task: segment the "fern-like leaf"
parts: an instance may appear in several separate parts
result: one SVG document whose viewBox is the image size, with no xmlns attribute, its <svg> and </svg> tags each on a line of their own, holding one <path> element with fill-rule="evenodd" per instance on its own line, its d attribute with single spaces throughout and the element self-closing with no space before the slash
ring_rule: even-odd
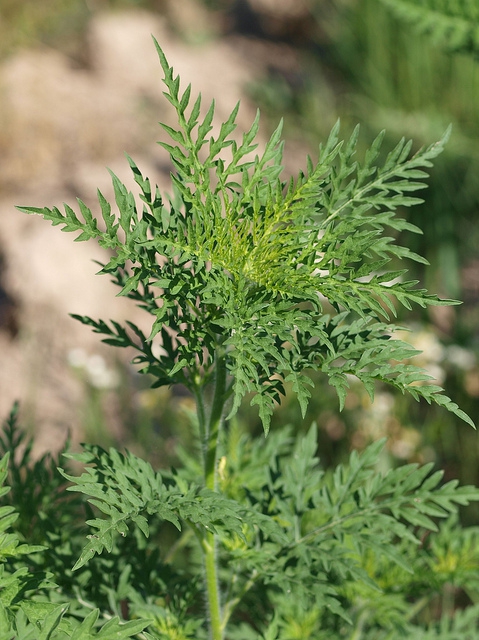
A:
<svg viewBox="0 0 479 640">
<path fill-rule="evenodd" d="M 385 441 L 375 442 L 360 454 L 353 452 L 347 464 L 338 466 L 332 473 L 324 473 L 317 459 L 317 430 L 314 424 L 307 435 L 299 439 L 293 450 L 278 456 L 277 448 L 263 474 L 263 482 L 247 492 L 248 500 L 253 507 L 278 523 L 285 539 L 273 538 L 265 531 L 256 539 L 251 531 L 249 547 L 239 544 L 229 550 L 228 561 L 236 570 L 237 590 L 248 588 L 257 581 L 275 585 L 289 598 L 291 592 L 298 601 L 315 603 L 314 607 L 325 607 L 348 620 L 349 614 L 342 599 L 349 584 L 357 584 L 380 595 L 381 588 L 372 575 L 365 570 L 364 559 L 370 557 L 374 567 L 386 562 L 412 575 L 413 566 L 410 560 L 414 554 L 404 554 L 401 544 L 419 548 L 425 531 L 436 531 L 438 521 L 458 511 L 458 507 L 479 500 L 479 489 L 470 486 L 460 487 L 456 481 L 442 483 L 442 471 L 433 472 L 432 465 L 409 464 L 378 474 L 377 468 Z"/>
<path fill-rule="evenodd" d="M 453 304 L 416 287 L 416 282 L 405 279 L 406 269 L 390 269 L 390 261 L 425 260 L 394 240 L 395 232 L 420 230 L 397 215 L 396 210 L 422 201 L 412 194 L 425 186 L 426 171 L 443 148 L 450 131 L 439 141 L 411 155 L 412 143 L 403 140 L 381 161 L 383 133 L 379 134 L 361 161 L 356 158 L 358 127 L 346 141 L 339 140 L 339 122 L 334 126 L 325 145 L 320 145 L 317 163 L 308 158 L 306 170 L 295 179 L 283 180 L 281 124 L 274 132 L 262 152 L 258 150 L 259 115 L 239 141 L 234 135 L 238 105 L 213 136 L 214 102 L 201 117 L 201 98 L 192 101 L 190 85 L 182 93 L 179 80 L 156 42 L 164 74 L 165 94 L 177 115 L 177 126 L 163 126 L 172 143 L 161 143 L 171 156 L 173 196 L 163 196 L 129 156 L 128 161 L 139 190 L 141 205 L 115 175 L 111 174 L 118 214 L 99 192 L 98 196 L 103 220 L 101 227 L 81 200 L 78 215 L 66 204 L 64 214 L 57 208 L 19 207 L 23 212 L 39 214 L 65 231 L 80 232 L 76 240 L 96 239 L 111 255 L 99 273 L 108 274 L 120 288 L 119 294 L 130 298 L 151 315 L 151 331 L 147 337 L 135 326 L 76 316 L 114 346 L 131 346 L 140 353 L 135 360 L 143 373 L 153 374 L 156 386 L 183 383 L 196 395 L 211 381 L 218 354 L 225 360 L 233 396 L 231 416 L 250 392 L 267 433 L 274 406 L 281 400 L 287 381 L 295 389 L 304 415 L 310 393 L 312 369 L 326 374 L 343 404 L 349 374 L 359 377 L 372 396 L 374 379 L 384 381 L 416 397 L 440 404 L 471 424 L 472 420 L 436 387 L 416 384 L 426 379 L 423 371 L 397 363 L 409 350 L 391 337 L 390 316 L 395 316 L 398 306 Z"/>
<path fill-rule="evenodd" d="M 121 454 L 113 448 L 108 452 L 97 446 L 85 445 L 85 451 L 80 454 L 65 454 L 69 458 L 90 465 L 80 477 L 72 476 L 61 470 L 62 475 L 73 483 L 67 490 L 83 493 L 104 516 L 86 522 L 93 530 L 73 570 L 81 569 L 94 555 L 112 551 L 115 536 L 128 536 L 129 526 L 134 525 L 148 538 L 149 534 L 148 519 L 153 516 L 157 519 L 170 522 L 180 530 L 183 522 L 188 522 L 197 532 L 227 532 L 243 537 L 243 527 L 245 519 L 254 524 L 260 524 L 275 538 L 282 535 L 279 529 L 269 520 L 229 499 L 191 482 L 186 482 L 174 474 L 161 474 L 154 471 L 150 464 L 128 452 Z"/>
</svg>

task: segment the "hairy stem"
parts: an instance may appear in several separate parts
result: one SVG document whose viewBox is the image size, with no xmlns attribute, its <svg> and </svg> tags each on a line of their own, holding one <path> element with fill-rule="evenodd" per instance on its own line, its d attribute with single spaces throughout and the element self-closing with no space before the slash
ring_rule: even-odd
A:
<svg viewBox="0 0 479 640">
<path fill-rule="evenodd" d="M 218 577 L 217 555 L 215 535 L 209 531 L 206 535 L 202 545 L 204 553 L 206 586 L 211 640 L 223 640 L 223 626 Z"/>
<path fill-rule="evenodd" d="M 209 420 L 204 433 L 204 476 L 205 486 L 212 491 L 216 491 L 217 477 L 217 448 L 226 397 L 226 366 L 224 356 L 218 355 L 216 361 L 216 370 L 215 385 Z M 218 569 L 216 537 L 214 533 L 207 531 L 203 540 L 202 546 L 204 554 L 206 587 L 209 616 L 211 640 L 223 640 L 223 625 L 218 578 Z M 199 415 L 200 421 L 203 416 Z"/>
<path fill-rule="evenodd" d="M 212 491 L 216 491 L 216 465 L 218 441 L 223 415 L 224 408 L 226 397 L 226 365 L 224 356 L 218 355 L 216 359 L 216 369 L 215 386 L 209 421 L 206 436 L 204 459 L 204 477 L 206 487 Z"/>
</svg>

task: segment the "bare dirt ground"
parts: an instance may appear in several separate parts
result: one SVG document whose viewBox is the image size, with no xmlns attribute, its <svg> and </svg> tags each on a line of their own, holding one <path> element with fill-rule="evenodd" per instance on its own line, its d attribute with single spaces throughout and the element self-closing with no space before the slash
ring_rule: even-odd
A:
<svg viewBox="0 0 479 640">
<path fill-rule="evenodd" d="M 101 345 L 99 337 L 69 317 L 69 313 L 86 314 L 95 318 L 134 319 L 141 324 L 145 321 L 129 301 L 115 297 L 117 290 L 106 278 L 93 277 L 98 268 L 94 261 L 106 258 L 94 243 L 73 243 L 73 234 L 64 234 L 36 216 L 28 216 L 17 211 L 14 205 L 48 206 L 74 203 L 77 196 L 94 208 L 97 187 L 112 201 L 108 166 L 133 189 L 124 152 L 131 154 L 144 173 L 164 187 L 168 184 L 168 157 L 155 142 L 162 134 L 157 121 L 170 122 L 172 115 L 168 102 L 161 97 L 161 71 L 151 38 L 153 33 L 184 83 L 192 82 L 194 91 L 201 91 L 206 105 L 215 98 L 217 122 L 227 117 L 238 99 L 243 102 L 238 121 L 240 131 L 250 125 L 256 111 L 245 96 L 245 85 L 259 77 L 270 56 L 291 61 L 292 49 L 267 49 L 258 41 L 232 37 L 206 39 L 201 44 L 187 45 L 170 27 L 192 22 L 207 29 L 209 18 L 194 5 L 195 16 L 173 13 L 168 21 L 141 11 L 97 15 L 90 24 L 87 40 L 89 66 L 81 69 L 60 52 L 43 47 L 16 52 L 0 66 L 0 259 L 0 418 L 6 417 L 15 399 L 19 399 L 24 420 L 35 427 L 38 452 L 60 447 L 69 429 L 75 441 L 82 438 L 81 404 L 84 390 L 68 361 L 79 348 L 88 354 L 102 354 L 109 363 L 118 355 Z M 121 354 L 126 362 L 131 354 Z"/>
</svg>

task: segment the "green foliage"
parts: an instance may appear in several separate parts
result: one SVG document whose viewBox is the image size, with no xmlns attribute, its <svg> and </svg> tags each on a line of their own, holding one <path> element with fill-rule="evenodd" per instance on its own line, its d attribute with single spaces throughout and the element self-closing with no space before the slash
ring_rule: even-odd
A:
<svg viewBox="0 0 479 640">
<path fill-rule="evenodd" d="M 86 521 L 95 531 L 72 570 L 80 568 L 92 558 L 94 554 L 112 550 L 114 534 L 127 535 L 129 521 L 138 527 L 145 537 L 149 536 L 148 516 L 153 515 L 161 520 L 170 522 L 181 531 L 181 522 L 186 522 L 201 536 L 201 530 L 234 534 L 243 537 L 242 527 L 244 518 L 252 525 L 262 524 L 268 531 L 268 526 L 253 511 L 249 511 L 230 500 L 192 482 L 187 482 L 175 474 L 161 474 L 153 470 L 150 464 L 130 453 L 123 455 L 113 449 L 108 453 L 99 447 L 86 445 L 84 454 L 68 454 L 68 457 L 85 464 L 92 464 L 80 478 L 61 473 L 74 483 L 67 490 L 80 492 L 91 497 L 88 501 L 108 517 Z"/>
<path fill-rule="evenodd" d="M 199 488 L 195 458 L 183 456 L 185 466 L 174 472 L 155 472 L 148 463 L 132 455 L 86 446 L 84 454 L 66 455 L 90 466 L 79 477 L 61 472 L 73 480 L 72 491 L 88 496 L 98 517 L 88 523 L 93 528 L 84 551 L 80 552 L 84 532 L 77 531 L 74 520 L 68 524 L 69 502 L 57 524 L 56 538 L 50 530 L 44 546 L 19 545 L 18 520 L 13 522 L 11 506 L 3 525 L 15 528 L 7 541 L 9 558 L 15 557 L 15 565 L 5 563 L 0 590 L 5 627 L 20 638 L 128 638 L 147 626 L 148 633 L 139 636 L 154 639 L 205 638 L 206 619 L 201 609 L 201 564 L 196 559 L 210 529 L 217 534 L 224 618 L 230 638 L 339 638 L 361 627 L 369 638 L 395 638 L 406 631 L 415 638 L 421 631 L 441 640 L 457 637 L 448 630 L 471 632 L 477 620 L 470 612 L 448 615 L 438 624 L 430 614 L 425 625 L 418 616 L 429 606 L 434 610 L 434 599 L 453 585 L 474 597 L 479 594 L 478 530 L 461 528 L 453 518 L 439 526 L 439 521 L 471 500 L 479 500 L 479 490 L 460 486 L 454 481 L 443 484 L 441 472 L 432 472 L 431 466 L 408 465 L 378 474 L 384 442 L 375 443 L 360 455 L 353 452 L 348 463 L 326 473 L 317 459 L 317 430 L 314 424 L 305 436 L 295 439 L 290 428 L 273 431 L 266 441 L 249 437 L 235 424 L 222 438 L 218 494 Z M 36 496 L 40 507 L 48 493 L 56 494 L 58 478 L 48 476 L 52 462 L 44 457 L 38 462 L 26 460 L 25 474 L 44 479 L 43 493 Z M 182 527 L 160 558 L 158 532 L 167 527 L 165 519 Z M 80 557 L 71 580 L 72 557 L 57 540 L 67 525 L 67 536 Z M 15 444 L 24 441 L 13 414 L 4 425 Z M 47 575 L 31 568 L 53 568 L 55 575 Z M 7 474 L 8 453 L 2 461 L 2 478 Z M 256 629 L 243 621 L 254 615 Z M 120 623 L 117 616 L 124 618 L 126 605 L 128 623 Z M 186 554 L 187 562 L 184 569 L 180 558 Z M 11 456 L 20 453 L 14 445 Z"/>
<path fill-rule="evenodd" d="M 379 0 L 388 7 L 395 16 L 411 25 L 421 34 L 426 34 L 430 35 L 434 43 L 454 52 L 470 53 L 479 56 L 479 6 L 475 0 Z"/>
<path fill-rule="evenodd" d="M 440 623 L 431 624 L 426 631 L 416 628 L 412 628 L 408 629 L 409 637 L 415 640 L 462 640 L 470 636 L 471 638 L 479 632 L 479 606 L 476 605 L 463 611 L 459 611 L 455 617 L 450 619 L 445 618 L 441 619 Z"/>
<path fill-rule="evenodd" d="M 276 540 L 262 530 L 250 533 L 257 542 L 247 547 L 238 540 L 226 542 L 228 568 L 234 570 L 234 588 L 240 592 L 261 581 L 272 593 L 273 603 L 279 592 L 282 604 L 289 599 L 304 606 L 304 614 L 315 608 L 319 624 L 326 611 L 343 617 L 350 622 L 357 613 L 353 604 L 362 600 L 364 610 L 369 595 L 369 607 L 377 613 L 373 626 L 388 627 L 397 612 L 395 623 L 404 622 L 404 613 L 410 606 L 401 591 L 395 594 L 396 603 L 392 609 L 394 597 L 390 587 L 398 588 L 398 572 L 417 580 L 418 559 L 425 531 L 438 531 L 436 520 L 456 511 L 457 506 L 479 498 L 479 491 L 472 487 L 458 487 L 455 481 L 441 485 L 442 472 L 431 473 L 432 465 L 405 465 L 382 474 L 377 472 L 384 441 L 375 443 L 360 454 L 352 453 L 348 464 L 337 467 L 333 473 L 325 473 L 318 464 L 316 429 L 314 425 L 305 436 L 291 446 L 290 432 L 283 431 L 272 449 L 269 464 L 264 465 L 264 454 L 257 453 L 253 443 L 244 443 L 252 457 L 261 460 L 261 465 L 250 461 L 250 465 L 262 470 L 262 478 L 255 481 L 247 492 L 247 502 L 277 523 L 283 532 L 282 537 L 274 531 Z M 238 470 L 238 462 L 230 467 L 226 465 L 225 488 L 235 481 Z M 444 534 L 450 545 L 454 536 L 450 527 Z M 477 585 L 477 566 L 469 577 Z M 388 586 L 384 577 L 396 573 Z M 433 556 L 439 558 L 440 541 Z M 466 561 L 458 561 L 457 566 L 466 567 Z M 457 580 L 463 586 L 466 582 L 463 576 Z M 432 575 L 428 583 L 435 583 Z"/>
<path fill-rule="evenodd" d="M 209 135 L 213 127 L 214 102 L 201 120 L 201 97 L 196 98 L 189 113 L 191 86 L 181 94 L 178 81 L 157 44 L 167 89 L 165 95 L 177 113 L 179 129 L 163 125 L 175 144 L 160 143 L 169 151 L 175 171 L 172 175 L 175 197 L 164 198 L 128 157 L 144 205 L 141 213 L 132 193 L 112 174 L 118 217 L 102 194 L 98 194 L 104 228 L 99 226 L 90 209 L 79 200 L 81 220 L 68 204 L 64 214 L 57 208 L 19 207 L 23 212 L 36 213 L 68 232 L 80 232 L 76 241 L 92 239 L 114 254 L 100 272 L 112 275 L 123 296 L 129 297 L 154 317 L 149 337 L 130 321 L 124 326 L 82 316 L 74 316 L 104 336 L 108 344 L 133 347 L 140 353 L 135 360 L 142 372 L 154 375 L 155 385 L 184 384 L 196 395 L 212 378 L 218 356 L 224 357 L 233 401 L 230 416 L 234 415 L 246 393 L 253 393 L 266 433 L 275 403 L 280 401 L 286 383 L 292 383 L 304 415 L 313 385 L 307 371 L 323 371 L 337 390 L 342 407 L 351 374 L 360 379 L 373 397 L 373 382 L 380 379 L 429 402 L 439 403 L 472 425 L 472 421 L 418 367 L 391 364 L 413 356 L 412 347 L 390 337 L 389 315 L 396 315 L 396 303 L 410 309 L 412 305 L 453 304 L 415 287 L 416 282 L 404 280 L 405 269 L 386 269 L 393 259 L 424 260 L 385 234 L 385 230 L 420 232 L 416 226 L 395 215 L 396 210 L 422 201 L 408 194 L 424 187 L 425 170 L 441 151 L 449 133 L 440 141 L 409 157 L 411 142 L 400 141 L 381 166 L 377 166 L 383 134 L 377 137 L 361 163 L 354 158 L 358 137 L 358 127 L 346 143 L 338 140 L 339 124 L 334 127 L 325 146 L 321 145 L 317 164 L 308 159 L 307 172 L 288 182 L 280 178 L 283 146 L 278 126 L 261 155 L 254 155 L 259 125 L 258 116 L 239 144 L 233 137 L 238 105 L 215 137 Z M 161 355 L 154 355 L 153 339 L 160 335 Z"/>
<path fill-rule="evenodd" d="M 240 507 L 238 503 L 204 490 L 199 491 L 189 483 L 181 482 L 168 492 L 159 477 L 147 464 L 130 454 L 122 460 L 116 451 L 74 456 L 78 460 L 96 465 L 78 478 L 67 476 L 76 483 L 69 489 L 93 496 L 89 501 L 108 517 L 87 522 L 95 530 L 74 569 L 82 567 L 94 554 L 113 547 L 113 532 L 126 537 L 128 530 L 125 522 L 131 519 L 147 537 L 149 528 L 143 513 L 172 522 L 179 527 L 180 520 L 193 526 L 196 532 L 212 530 L 228 542 L 235 539 L 238 543 L 227 563 L 231 568 L 240 563 L 242 572 L 281 586 L 288 594 L 299 580 L 302 584 L 302 599 L 309 597 L 321 598 L 339 612 L 338 603 L 329 600 L 334 593 L 325 568 L 335 555 L 335 570 L 359 578 L 350 558 L 350 543 L 343 543 L 353 537 L 360 557 L 373 545 L 377 553 L 394 553 L 386 544 L 396 537 L 406 537 L 411 542 L 419 542 L 400 521 L 434 530 L 436 526 L 429 516 L 442 517 L 458 503 L 465 504 L 479 496 L 473 488 L 457 488 L 454 481 L 433 492 L 443 474 L 437 473 L 422 484 L 430 469 L 430 464 L 421 468 L 411 465 L 390 473 L 384 478 L 377 477 L 376 486 L 365 488 L 383 443 L 376 443 L 360 457 L 353 453 L 348 469 L 338 467 L 331 486 L 323 484 L 314 453 L 317 449 L 316 430 L 311 428 L 309 435 L 298 443 L 297 449 L 279 465 L 277 459 L 273 460 L 274 468 L 265 467 L 265 483 L 259 493 L 247 492 L 251 508 Z M 256 552 L 248 553 L 245 546 L 247 529 L 250 533 L 256 528 L 264 543 Z M 243 590 L 238 569 L 235 573 L 236 589 Z M 369 517 L 374 517 L 374 525 L 365 530 L 365 523 Z M 294 574 L 289 577 L 286 567 L 294 561 Z M 300 572 L 301 560 L 309 559 Z M 318 579 L 318 575 L 324 575 L 323 585 Z"/>
<path fill-rule="evenodd" d="M 35 571 L 36 557 L 47 548 L 42 545 L 31 545 L 24 542 L 17 528 L 12 531 L 19 516 L 14 507 L 4 502 L 11 488 L 3 485 L 9 474 L 9 458 L 21 453 L 21 444 L 25 436 L 16 426 L 16 405 L 4 425 L 5 436 L 1 441 L 2 449 L 7 439 L 12 450 L 4 454 L 0 461 L 0 498 L 2 502 L 0 509 L 0 639 L 5 640 L 88 640 L 98 637 L 107 640 L 130 638 L 145 628 L 148 622 L 141 620 L 124 623 L 114 617 L 100 627 L 96 624 L 99 617 L 99 609 L 91 611 L 81 622 L 68 615 L 69 603 L 55 604 L 55 593 L 58 587 L 51 572 L 43 570 Z M 25 505 L 18 490 L 23 480 L 19 472 L 30 474 L 34 481 L 49 480 L 36 495 L 28 495 L 28 505 L 35 514 L 37 506 L 41 508 L 47 495 L 54 496 L 57 489 L 55 480 L 50 475 L 51 468 L 45 456 L 28 468 L 30 442 L 19 463 L 13 461 L 10 467 L 10 473 L 15 483 L 17 491 L 15 495 L 21 507 Z M 56 526 L 61 530 L 63 519 L 59 519 Z"/>
<path fill-rule="evenodd" d="M 10 499 L 15 506 L 18 517 L 16 528 L 22 536 L 32 541 L 43 544 L 49 531 L 58 527 L 59 521 L 67 525 L 71 525 L 71 517 L 77 517 L 81 510 L 80 505 L 71 501 L 67 509 L 64 490 L 66 484 L 56 471 L 57 461 L 48 453 L 34 460 L 32 454 L 33 438 L 27 438 L 25 432 L 18 429 L 17 423 L 18 415 L 18 404 L 15 404 L 3 427 L 3 432 L 0 436 L 0 455 L 9 455 L 8 481 L 11 486 Z M 65 448 L 69 448 L 67 442 Z"/>
<path fill-rule="evenodd" d="M 458 297 L 468 302 L 455 317 L 454 332 L 448 337 L 473 350 L 476 325 L 476 297 L 464 275 L 477 257 L 476 216 L 479 192 L 474 177 L 478 172 L 476 155 L 478 130 L 477 87 L 477 55 L 452 55 L 430 36 L 418 33 L 416 27 L 420 20 L 408 21 L 399 17 L 395 7 L 408 6 L 412 11 L 425 12 L 427 3 L 421 0 L 384 3 L 379 0 L 362 0 L 358 2 L 332 2 L 330 12 L 324 10 L 324 2 L 312 2 L 311 6 L 317 23 L 319 54 L 304 61 L 300 70 L 302 82 L 290 83 L 289 90 L 293 95 L 287 107 L 282 107 L 281 115 L 289 108 L 286 118 L 288 135 L 293 131 L 308 143 L 316 137 L 324 138 L 333 119 L 340 113 L 343 124 L 361 121 L 362 135 L 366 145 L 384 127 L 387 131 L 387 145 L 393 144 L 398 136 L 405 135 L 414 139 L 416 145 L 427 144 L 439 138 L 448 123 L 453 123 L 453 134 L 444 154 L 435 163 L 426 204 L 414 208 L 405 216 L 427 232 L 423 236 L 407 234 L 406 246 L 428 259 L 433 267 L 425 269 L 419 264 L 411 265 L 410 275 L 446 297 Z M 428 2 L 442 14 L 447 7 L 461 2 L 433 2 Z M 465 410 L 468 403 L 467 393 L 461 394 L 455 389 L 455 399 Z M 465 12 L 477 11 L 477 2 L 463 3 Z M 281 99 L 276 99 L 271 109 L 276 119 Z M 465 21 L 466 28 L 477 24 L 477 18 Z M 268 83 L 268 77 L 262 77 L 262 85 Z M 449 396 L 453 390 L 446 384 Z"/>
<path fill-rule="evenodd" d="M 422 263 L 425 259 L 396 242 L 397 233 L 420 231 L 395 213 L 421 201 L 409 194 L 423 187 L 432 160 L 441 152 L 448 136 L 410 156 L 411 144 L 402 140 L 383 158 L 380 133 L 361 162 L 355 159 L 359 129 L 346 141 L 339 141 L 339 124 L 335 125 L 315 164 L 310 158 L 296 180 L 282 178 L 281 126 L 276 129 L 262 152 L 257 154 L 259 115 L 241 139 L 234 136 L 238 106 L 213 134 L 214 104 L 203 114 L 200 96 L 191 103 L 191 87 L 180 93 L 180 83 L 157 44 L 168 99 L 177 115 L 178 128 L 163 125 L 173 143 L 159 143 L 171 154 L 173 194 L 163 195 L 128 157 L 143 205 L 112 173 L 117 214 L 99 191 L 100 219 L 79 199 L 80 216 L 67 204 L 63 213 L 57 208 L 18 207 L 24 212 L 39 214 L 67 232 L 78 232 L 77 241 L 96 239 L 109 256 L 100 273 L 109 275 L 121 291 L 152 317 L 148 336 L 135 324 L 74 316 L 114 346 L 134 348 L 140 371 L 151 376 L 155 387 L 182 383 L 193 394 L 197 411 L 191 430 L 194 455 L 182 450 L 183 469 L 159 472 L 136 455 L 85 445 L 83 453 L 65 455 L 86 467 L 81 475 L 61 469 L 70 491 L 87 496 L 89 536 L 81 551 L 77 528 L 70 540 L 50 527 L 42 535 L 53 550 L 38 549 L 42 559 L 60 570 L 63 604 L 54 600 L 32 620 L 22 608 L 17 626 L 27 617 L 47 639 L 59 630 L 67 637 L 128 637 L 149 626 L 142 639 L 212 638 L 337 638 L 347 635 L 384 638 L 427 626 L 416 614 L 404 617 L 409 600 L 423 606 L 408 576 L 419 576 L 412 549 L 421 550 L 425 534 L 438 531 L 438 522 L 479 497 L 479 489 L 442 481 L 442 472 L 413 464 L 379 473 L 383 442 L 375 443 L 329 474 L 319 464 L 316 426 L 297 439 L 286 429 L 271 434 L 269 440 L 248 441 L 234 426 L 234 415 L 247 393 L 258 408 L 266 435 L 273 410 L 289 385 L 305 414 L 315 373 L 324 373 L 344 406 L 350 375 L 361 381 L 372 399 L 375 381 L 385 382 L 417 399 L 436 403 L 472 425 L 471 419 L 418 367 L 405 362 L 418 352 L 391 334 L 399 328 L 389 321 L 399 306 L 454 304 L 417 288 L 400 265 L 404 258 Z M 437 594 L 445 584 L 431 570 L 421 586 Z M 14 450 L 19 442 L 11 423 L 4 445 Z M 463 623 L 445 610 L 440 629 Z M 76 502 L 65 502 L 66 519 L 72 523 Z M 387 576 L 400 574 L 402 589 L 392 588 Z M 205 609 L 198 605 L 199 584 L 205 584 Z M 47 461 L 44 457 L 34 472 L 40 478 Z M 474 590 L 477 576 L 469 577 L 466 588 Z M 73 568 L 64 568 L 78 549 Z M 21 487 L 22 474 L 12 474 Z M 51 505 L 47 490 L 42 503 Z M 118 612 L 129 621 L 120 625 Z M 75 617 L 66 618 L 67 605 Z"/>
</svg>

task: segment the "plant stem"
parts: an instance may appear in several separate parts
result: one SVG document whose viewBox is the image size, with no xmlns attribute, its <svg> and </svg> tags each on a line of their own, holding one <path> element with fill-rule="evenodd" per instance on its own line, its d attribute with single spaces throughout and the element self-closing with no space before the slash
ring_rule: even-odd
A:
<svg viewBox="0 0 479 640">
<path fill-rule="evenodd" d="M 224 356 L 218 355 L 216 359 L 215 378 L 215 386 L 209 422 L 206 437 L 204 459 L 204 477 L 206 487 L 212 491 L 216 491 L 216 465 L 218 441 L 223 415 L 224 406 L 226 398 L 226 365 Z"/>
<path fill-rule="evenodd" d="M 207 599 L 209 614 L 210 634 L 211 640 L 223 640 L 223 630 L 222 615 L 218 579 L 217 552 L 215 535 L 209 531 L 206 535 L 202 545 L 204 553 Z"/>
<path fill-rule="evenodd" d="M 217 477 L 217 448 L 226 397 L 226 365 L 224 356 L 217 354 L 215 373 L 215 386 L 210 416 L 205 434 L 204 449 L 204 476 L 205 486 L 212 491 L 216 491 Z M 219 589 L 216 535 L 207 530 L 202 545 L 204 555 L 207 598 L 209 612 L 210 634 L 211 640 L 223 640 L 223 624 Z"/>
</svg>

